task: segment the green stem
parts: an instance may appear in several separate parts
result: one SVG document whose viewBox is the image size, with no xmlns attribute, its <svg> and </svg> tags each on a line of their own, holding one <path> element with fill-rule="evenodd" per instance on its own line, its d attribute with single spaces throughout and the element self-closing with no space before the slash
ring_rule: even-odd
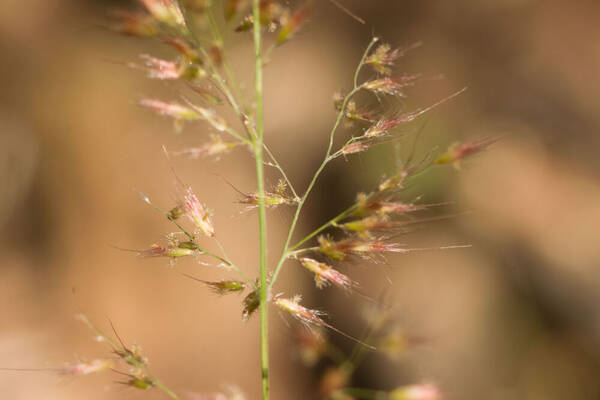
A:
<svg viewBox="0 0 600 400">
<path fill-rule="evenodd" d="M 350 100 L 363 86 L 358 84 L 358 77 L 360 72 L 371 49 L 377 41 L 377 38 L 374 38 L 367 47 L 355 72 L 354 77 L 354 86 L 351 92 L 346 95 L 344 99 L 340 110 L 338 114 L 334 125 L 329 135 L 329 141 L 327 150 L 324 159 L 312 178 L 304 194 L 299 201 L 288 232 L 284 246 L 284 250 L 276 266 L 271 280 L 269 284 L 269 289 L 273 286 L 284 263 L 290 254 L 290 243 L 294 232 L 302 209 L 319 176 L 329 161 L 331 161 L 331 153 L 334 141 L 335 134 L 344 116 L 347 105 Z"/>
<path fill-rule="evenodd" d="M 267 234 L 266 229 L 266 219 L 264 195 L 263 137 L 264 132 L 263 119 L 263 74 L 261 52 L 260 0 L 253 0 L 253 13 L 254 21 L 253 28 L 255 59 L 255 106 L 256 137 L 254 138 L 254 150 L 256 166 L 259 221 L 260 243 L 260 336 L 261 360 L 262 400 L 269 400 L 269 376 L 268 331 L 268 299 L 266 247 Z"/>
<path fill-rule="evenodd" d="M 178 400 L 179 400 L 179 396 L 178 396 L 169 388 L 159 380 L 156 380 L 155 378 L 155 383 L 156 387 L 163 391 L 166 394 L 173 399 Z"/>
</svg>

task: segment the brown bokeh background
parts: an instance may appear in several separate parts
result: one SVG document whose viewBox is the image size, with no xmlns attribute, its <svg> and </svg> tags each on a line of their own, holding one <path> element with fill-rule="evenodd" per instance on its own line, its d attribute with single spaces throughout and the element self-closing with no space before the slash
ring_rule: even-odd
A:
<svg viewBox="0 0 600 400">
<path fill-rule="evenodd" d="M 419 179 L 407 194 L 407 201 L 421 195 L 424 202 L 450 201 L 445 213 L 471 211 L 460 217 L 429 225 L 405 240 L 409 246 L 429 246 L 470 243 L 472 248 L 388 257 L 386 265 L 354 265 L 346 270 L 371 294 L 387 292 L 405 329 L 429 338 L 426 344 L 410 351 L 397 362 L 371 355 L 357 374 L 356 385 L 386 389 L 424 379 L 438 383 L 448 399 L 597 399 L 600 395 L 600 287 L 598 229 L 600 225 L 599 144 L 600 40 L 598 1 L 484 0 L 424 1 L 348 0 L 344 3 L 368 22 L 363 27 L 325 1 L 319 1 L 310 23 L 294 42 L 280 49 L 266 69 L 266 137 L 299 188 L 304 188 L 320 160 L 334 116 L 332 93 L 350 85 L 353 69 L 373 33 L 396 47 L 423 40 L 424 45 L 401 61 L 398 71 L 420 71 L 429 77 L 444 73 L 445 79 L 425 82 L 412 91 L 407 107 L 423 106 L 467 85 L 470 90 L 433 113 L 418 145 L 421 154 L 461 139 L 504 135 L 501 141 L 459 170 L 435 169 Z M 140 259 L 110 246 L 141 248 L 155 242 L 172 227 L 137 197 L 141 189 L 159 205 L 171 205 L 174 179 L 160 147 L 179 149 L 204 141 L 209 130 L 204 124 L 189 125 L 180 136 L 173 133 L 172 124 L 135 105 L 144 95 L 175 99 L 179 91 L 123 66 L 142 52 L 172 57 L 168 49 L 148 42 L 117 36 L 101 28 L 108 7 L 128 4 L 124 1 L 4 0 L 0 3 L 0 268 L 0 368 L 54 368 L 79 357 L 102 357 L 106 352 L 72 316 L 81 310 L 106 329 L 109 315 L 126 341 L 141 344 L 155 374 L 181 393 L 213 391 L 230 382 L 242 388 L 250 399 L 258 399 L 258 320 L 240 321 L 240 297 L 218 298 L 176 272 L 185 271 L 207 279 L 223 277 L 223 271 L 184 260 L 171 270 L 163 259 Z M 239 213 L 236 194 L 220 176 L 247 192 L 254 190 L 253 161 L 240 149 L 218 161 L 173 159 L 177 172 L 215 212 L 217 232 L 230 257 L 252 274 L 257 269 L 256 215 Z M 371 187 L 395 166 L 395 149 L 390 146 L 349 161 L 335 161 L 323 176 L 306 211 L 301 230 L 307 232 L 352 202 L 356 191 Z M 0 399 L 163 399 L 160 392 L 137 392 L 114 383 L 107 374 L 71 380 L 50 373 L 0 371 Z M 313 399 L 318 374 L 301 366 L 294 358 L 291 329 L 275 311 L 272 316 L 273 399 Z M 330 290 L 316 292 L 308 275 L 291 262 L 282 273 L 281 291 L 304 293 L 306 304 L 329 310 L 332 324 L 359 336 L 367 323 L 359 317 L 366 303 Z M 270 213 L 270 260 L 275 260 L 291 212 L 282 208 Z M 250 40 L 243 36 L 230 41 L 236 71 L 249 84 Z M 353 344 L 333 336 L 343 349 Z M 276 183 L 276 174 L 270 170 L 268 182 Z"/>
</svg>

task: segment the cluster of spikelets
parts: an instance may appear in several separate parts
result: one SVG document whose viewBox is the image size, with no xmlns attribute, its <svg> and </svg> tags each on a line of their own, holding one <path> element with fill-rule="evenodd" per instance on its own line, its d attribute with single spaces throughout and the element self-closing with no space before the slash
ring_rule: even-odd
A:
<svg viewBox="0 0 600 400">
<path fill-rule="evenodd" d="M 142 54 L 139 62 L 128 65 L 144 70 L 149 78 L 183 82 L 191 93 L 175 101 L 148 98 L 141 101 L 141 105 L 174 121 L 178 133 L 189 122 L 204 121 L 213 131 L 208 142 L 194 148 L 168 152 L 168 155 L 183 155 L 191 158 L 210 157 L 219 158 L 239 147 L 251 149 L 257 135 L 252 107 L 241 102 L 227 60 L 219 25 L 241 34 L 251 29 L 254 22 L 247 0 L 226 0 L 219 14 L 210 0 L 140 0 L 141 10 L 116 12 L 115 30 L 128 35 L 155 38 L 174 50 L 177 56 L 170 61 Z M 427 157 L 414 163 L 411 158 L 394 174 L 382 180 L 371 192 L 359 194 L 354 204 L 294 245 L 286 244 L 280 264 L 288 260 L 296 262 L 312 275 L 318 288 L 333 286 L 350 293 L 360 293 L 358 283 L 338 269 L 338 263 L 360 258 L 376 261 L 386 253 L 405 253 L 419 249 L 405 248 L 394 242 L 393 237 L 410 231 L 410 225 L 423 221 L 413 215 L 432 206 L 401 201 L 402 191 L 410 178 L 433 165 L 450 164 L 458 167 L 464 158 L 487 147 L 493 140 L 485 139 L 452 146 L 436 158 Z M 421 78 L 419 74 L 395 75 L 393 71 L 397 61 L 416 45 L 396 50 L 373 39 L 357 70 L 356 78 L 364 65 L 371 67 L 375 76 L 361 84 L 356 81 L 352 92 L 334 98 L 339 120 L 331 134 L 331 140 L 339 122 L 344 120 L 360 127 L 357 135 L 351 137 L 337 150 L 329 149 L 324 164 L 337 158 L 363 152 L 375 145 L 397 140 L 397 132 L 427 112 L 458 95 L 462 90 L 428 106 L 408 111 L 400 109 L 394 111 L 370 109 L 357 103 L 352 97 L 359 92 L 404 99 Z M 141 257 L 166 257 L 174 265 L 175 260 L 190 257 L 200 260 L 211 259 L 239 277 L 217 281 L 208 281 L 189 275 L 220 295 L 246 292 L 242 302 L 242 317 L 247 320 L 261 305 L 259 281 L 248 278 L 225 254 L 214 254 L 199 242 L 205 239 L 217 240 L 211 212 L 190 187 L 177 178 L 177 199 L 174 205 L 163 210 L 151 202 L 148 196 L 141 197 L 177 226 L 177 231 L 167 235 L 167 241 L 138 252 Z M 101 333 L 86 320 L 102 341 L 109 343 L 118 359 L 99 360 L 69 366 L 70 375 L 83 375 L 100 370 L 115 369 L 118 362 L 130 366 L 125 384 L 140 389 L 158 387 L 174 398 L 178 397 L 148 372 L 147 361 L 135 348 L 129 349 L 120 341 L 116 343 Z M 310 0 L 291 10 L 283 1 L 261 0 L 260 5 L 260 23 L 264 30 L 273 34 L 272 44 L 267 54 L 293 37 L 308 17 L 313 4 Z M 360 340 L 344 334 L 325 321 L 323 312 L 307 308 L 300 303 L 301 297 L 280 295 L 268 295 L 268 301 L 296 319 L 311 332 L 325 327 L 350 338 L 366 349 L 375 349 L 368 339 Z M 275 167 L 282 173 L 282 179 L 273 190 L 264 194 L 265 207 L 289 206 L 297 208 L 297 217 L 312 186 L 302 196 L 298 195 L 273 155 L 265 148 L 271 160 L 265 163 Z M 399 388 L 380 397 L 392 400 L 430 400 L 439 398 L 438 390 L 428 383 Z M 338 399 L 356 398 L 344 391 L 351 378 L 349 372 L 339 368 L 326 379 L 338 382 L 332 389 L 320 391 L 323 398 Z M 238 129 L 219 115 L 218 107 L 231 107 L 239 119 Z M 199 399 L 241 399 L 243 395 L 234 390 L 229 393 L 195 397 Z M 259 194 L 242 194 L 241 203 L 251 209 L 258 206 Z M 311 351 L 319 356 L 327 345 L 313 339 Z M 275 282 L 280 266 L 278 264 L 269 283 L 269 290 Z M 380 341 L 376 346 L 383 349 L 390 347 L 392 342 Z M 312 239 L 316 240 L 313 247 L 301 247 Z"/>
<path fill-rule="evenodd" d="M 318 370 L 318 394 L 320 398 L 333 400 L 368 399 L 407 400 L 441 400 L 441 394 L 437 386 L 433 383 L 424 381 L 410 385 L 403 385 L 387 391 L 351 387 L 352 379 L 355 372 L 361 365 L 365 358 L 366 348 L 360 344 L 356 344 L 354 348 L 349 352 L 344 351 L 328 338 L 327 332 L 321 329 L 298 329 L 294 337 L 298 358 L 305 366 Z M 378 351 L 388 357 L 393 362 L 397 362 L 408 353 L 427 342 L 425 338 L 405 332 L 401 324 L 396 319 L 391 309 L 380 304 L 370 303 L 369 307 L 365 308 L 364 316 L 369 325 L 368 340 L 377 345 Z"/>
</svg>

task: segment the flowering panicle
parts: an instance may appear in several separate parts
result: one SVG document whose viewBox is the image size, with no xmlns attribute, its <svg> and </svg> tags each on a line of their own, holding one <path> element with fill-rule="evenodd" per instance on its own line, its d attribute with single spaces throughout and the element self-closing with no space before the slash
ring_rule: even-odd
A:
<svg viewBox="0 0 600 400">
<path fill-rule="evenodd" d="M 489 138 L 462 143 L 454 143 L 447 149 L 445 153 L 438 157 L 434 162 L 434 164 L 452 164 L 456 169 L 460 168 L 463 159 L 473 154 L 486 149 L 490 145 L 497 141 L 499 138 Z"/>
<path fill-rule="evenodd" d="M 186 156 L 193 159 L 197 159 L 201 157 L 214 156 L 219 157 L 220 155 L 228 153 L 240 144 L 239 142 L 229 142 L 223 141 L 221 137 L 217 135 L 211 135 L 212 141 L 204 144 L 201 147 L 191 148 L 176 152 L 172 152 L 172 154 L 177 155 L 181 155 Z"/>
<path fill-rule="evenodd" d="M 180 229 L 172 233 L 167 244 L 154 244 L 148 249 L 135 252 L 144 257 L 166 257 L 173 263 L 181 257 L 198 256 L 212 257 L 241 275 L 242 280 L 228 279 L 210 281 L 183 274 L 200 282 L 219 295 L 246 292 L 242 302 L 242 318 L 247 321 L 256 310 L 261 309 L 261 330 L 266 328 L 267 302 L 292 315 L 313 334 L 324 328 L 330 329 L 369 348 L 374 348 L 326 323 L 323 312 L 303 307 L 300 296 L 285 298 L 271 295 L 271 288 L 284 262 L 293 257 L 313 275 L 318 289 L 331 285 L 362 296 L 358 283 L 320 259 L 346 260 L 355 256 L 377 261 L 377 255 L 386 252 L 404 253 L 427 249 L 405 248 L 392 242 L 384 230 L 425 221 L 394 218 L 403 214 L 423 210 L 428 206 L 403 203 L 396 199 L 407 178 L 421 171 L 428 158 L 412 165 L 413 154 L 399 171 L 379 184 L 377 190 L 369 194 L 359 194 L 355 204 L 294 244 L 291 240 L 308 196 L 326 164 L 337 157 L 364 152 L 375 145 L 396 140 L 393 130 L 416 119 L 462 92 L 455 93 L 429 106 L 411 111 L 401 109 L 388 113 L 357 101 L 355 95 L 367 94 L 378 99 L 406 98 L 409 90 L 421 78 L 420 74 L 392 74 L 393 68 L 399 58 L 416 45 L 403 49 L 384 44 L 371 51 L 379 39 L 372 40 L 364 54 L 354 76 L 353 89 L 344 97 L 336 96 L 334 100 L 338 113 L 325 158 L 301 198 L 294 189 L 287 190 L 288 177 L 275 157 L 263 142 L 261 67 L 267 62 L 272 50 L 292 39 L 307 21 L 315 0 L 302 0 L 300 7 L 292 11 L 280 0 L 253 1 L 253 14 L 245 16 L 250 2 L 246 0 L 137 0 L 147 9 L 145 14 L 121 14 L 118 31 L 135 36 L 153 36 L 177 51 L 177 59 L 167 60 L 141 54 L 143 69 L 149 78 L 178 83 L 202 96 L 202 106 L 194 104 L 183 95 L 180 103 L 144 98 L 140 104 L 161 115 L 173 118 L 178 129 L 186 121 L 204 120 L 219 134 L 211 135 L 212 141 L 173 154 L 196 158 L 226 154 L 239 145 L 249 145 L 257 163 L 258 193 L 244 194 L 240 202 L 250 208 L 289 205 L 297 206 L 281 257 L 270 278 L 265 260 L 265 214 L 261 211 L 261 277 L 251 283 L 237 266 L 228 260 L 223 248 L 219 256 L 198 246 L 196 235 L 215 236 L 212 214 L 187 185 L 177 178 L 177 196 L 174 206 L 168 211 L 155 207 Z M 222 5 L 226 27 L 242 32 L 259 26 L 275 34 L 273 46 L 261 52 L 262 34 L 256 31 L 256 85 L 254 102 L 244 98 L 245 84 L 238 84 L 224 48 L 223 20 L 207 7 Z M 130 368 L 122 383 L 138 389 L 160 388 L 173 398 L 178 397 L 149 373 L 146 360 L 137 346 L 127 347 L 115 332 L 118 341 L 101 333 L 88 322 L 100 341 L 107 342 L 116 356 L 112 361 L 103 360 L 74 364 L 64 369 L 64 374 L 81 375 L 112 368 L 114 364 Z M 402 387 L 390 392 L 378 392 L 390 400 L 433 400 L 438 398 L 437 388 L 423 384 Z M 353 373 L 346 362 L 327 373 L 323 393 L 339 400 Z M 458 164 L 462 159 L 489 146 L 491 140 L 452 145 L 434 164 Z M 336 360 L 339 354 L 320 336 L 302 337 L 301 343 L 306 359 L 314 362 L 324 353 Z M 354 135 L 336 152 L 332 148 L 339 123 L 361 125 L 361 133 Z M 213 109 L 213 105 L 228 105 L 244 126 L 247 139 Z M 275 166 L 283 177 L 275 189 L 264 191 L 264 165 Z M 330 228 L 340 228 L 345 237 L 339 240 L 323 235 L 317 237 L 316 247 L 300 248 L 304 243 Z M 242 400 L 244 395 L 232 392 L 196 397 L 196 400 Z M 405 348 L 409 338 L 391 335 L 381 345 L 387 348 Z M 358 80 L 367 66 L 376 70 L 376 75 L 362 83 Z M 328 1 L 361 22 L 337 0 Z M 222 139 L 221 133 L 232 135 L 231 143 Z M 263 377 L 266 384 L 268 368 L 263 363 Z M 261 346 L 265 346 L 267 331 L 263 331 Z M 316 259 L 300 256 L 312 252 Z M 194 229 L 186 230 L 190 221 Z M 151 205 L 147 196 L 142 197 Z"/>
<path fill-rule="evenodd" d="M 189 278 L 203 283 L 206 285 L 218 295 L 223 295 L 231 293 L 237 293 L 245 290 L 246 286 L 245 282 L 234 280 L 224 280 L 213 282 L 202 280 L 195 277 L 187 274 L 182 274 Z"/>
<path fill-rule="evenodd" d="M 316 285 L 320 289 L 330 284 L 334 285 L 345 290 L 349 290 L 357 284 L 348 277 L 327 264 L 319 262 L 313 259 L 307 258 L 300 258 L 299 260 L 304 267 L 314 274 Z"/>
<path fill-rule="evenodd" d="M 441 394 L 438 388 L 434 385 L 430 383 L 422 383 L 418 384 L 400 387 L 394 390 L 388 394 L 388 400 L 441 400 Z"/>
<path fill-rule="evenodd" d="M 171 27 L 185 27 L 185 19 L 182 11 L 179 6 L 177 0 L 140 0 L 141 2 L 152 15 L 160 22 Z"/>
<path fill-rule="evenodd" d="M 392 72 L 390 67 L 394 66 L 395 61 L 406 54 L 410 50 L 420 46 L 422 42 L 418 42 L 406 48 L 399 48 L 392 50 L 390 44 L 382 44 L 366 59 L 365 64 L 371 65 L 375 70 L 377 72 L 383 75 L 390 76 Z"/>
</svg>

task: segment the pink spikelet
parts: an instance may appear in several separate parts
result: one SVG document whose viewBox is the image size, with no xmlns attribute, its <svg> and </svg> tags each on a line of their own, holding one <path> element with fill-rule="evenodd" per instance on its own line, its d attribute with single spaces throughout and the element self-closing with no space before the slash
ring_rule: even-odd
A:
<svg viewBox="0 0 600 400">
<path fill-rule="evenodd" d="M 200 232 L 209 237 L 215 236 L 215 230 L 211 220 L 211 214 L 203 204 L 199 200 L 190 187 L 187 187 L 182 198 L 181 204 L 184 210 L 184 213 Z"/>
<path fill-rule="evenodd" d="M 461 144 L 457 143 L 452 144 L 446 151 L 446 152 L 437 158 L 434 162 L 436 164 L 452 164 L 456 169 L 460 168 L 463 159 L 473 154 L 484 150 L 499 139 L 497 138 L 487 138 L 489 139 L 484 139 L 467 142 Z"/>
<path fill-rule="evenodd" d="M 144 54 L 139 57 L 144 61 L 147 72 L 148 77 L 152 79 L 167 80 L 172 80 L 181 78 L 182 68 L 178 63 L 157 58 Z"/>
<path fill-rule="evenodd" d="M 290 314 L 308 328 L 319 327 L 324 327 L 332 330 L 370 349 L 375 350 L 375 348 L 345 333 L 325 322 L 322 318 L 325 314 L 324 312 L 316 310 L 312 310 L 300 305 L 301 295 L 297 295 L 290 299 L 275 297 L 274 303 L 283 310 Z"/>
<path fill-rule="evenodd" d="M 190 108 L 176 103 L 170 103 L 155 99 L 144 99 L 140 101 L 140 105 L 148 108 L 161 115 L 171 117 L 177 120 L 195 120 L 200 119 L 200 115 L 197 112 Z"/>
<path fill-rule="evenodd" d="M 176 0 L 139 0 L 152 15 L 157 20 L 167 25 L 174 27 L 181 26 L 185 26 L 185 19 L 183 13 Z"/>
<path fill-rule="evenodd" d="M 303 266 L 314 274 L 316 284 L 318 288 L 323 288 L 330 284 L 332 284 L 344 290 L 349 290 L 357 284 L 350 279 L 350 278 L 328 265 L 309 258 L 301 258 L 299 260 Z"/>
<path fill-rule="evenodd" d="M 386 134 L 391 130 L 403 124 L 411 122 L 426 113 L 457 96 L 466 90 L 465 88 L 425 108 L 419 109 L 412 112 L 401 114 L 386 118 L 383 118 L 378 121 L 367 130 L 364 135 L 366 137 L 379 137 Z"/>
</svg>

